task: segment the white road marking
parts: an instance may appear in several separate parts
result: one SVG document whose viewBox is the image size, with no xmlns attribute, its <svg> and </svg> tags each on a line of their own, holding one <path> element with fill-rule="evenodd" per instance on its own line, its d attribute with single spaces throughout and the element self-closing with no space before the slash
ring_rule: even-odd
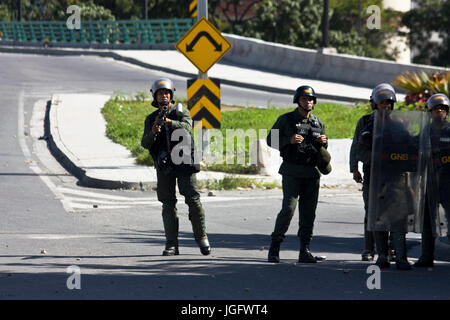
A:
<svg viewBox="0 0 450 320">
<path fill-rule="evenodd" d="M 122 200 L 118 202 L 103 200 L 89 198 L 79 198 L 67 196 L 65 196 L 65 199 L 73 203 L 74 202 L 89 202 L 93 204 L 107 204 L 128 205 L 145 205 L 156 206 L 154 205 L 160 206 L 161 204 L 160 202 L 156 200 L 140 201 L 136 201 L 131 198 L 125 201 Z"/>
<path fill-rule="evenodd" d="M 27 162 L 31 160 L 32 156 L 30 151 L 26 143 L 24 131 L 25 127 L 24 116 L 24 89 L 22 88 L 19 95 L 18 110 L 18 136 L 19 144 L 25 157 Z M 41 169 L 32 161 L 30 164 L 30 169 L 40 177 L 40 178 L 61 202 L 63 206 L 66 211 L 73 211 L 69 203 L 65 200 L 63 195 L 58 191 L 56 186 L 48 177 L 44 175 Z"/>
<path fill-rule="evenodd" d="M 62 194 L 68 193 L 74 195 L 79 195 L 85 197 L 90 197 L 106 199 L 113 200 L 123 200 L 128 201 L 133 199 L 142 200 L 149 200 L 152 198 L 135 198 L 120 196 L 109 195 L 100 193 L 81 190 L 68 188 L 64 187 L 58 187 L 58 189 Z"/>
</svg>

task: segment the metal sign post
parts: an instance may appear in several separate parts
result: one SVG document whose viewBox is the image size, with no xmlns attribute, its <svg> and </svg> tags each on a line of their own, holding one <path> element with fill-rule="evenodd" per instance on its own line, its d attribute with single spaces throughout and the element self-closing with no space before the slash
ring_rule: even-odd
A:
<svg viewBox="0 0 450 320">
<path fill-rule="evenodd" d="M 191 117 L 194 122 L 194 129 L 202 127 L 200 142 L 203 145 L 199 148 L 203 153 L 202 159 L 206 158 L 209 145 L 209 133 L 207 129 L 214 128 L 220 128 L 221 117 L 220 106 L 220 81 L 208 78 L 208 70 L 216 63 L 231 49 L 232 45 L 208 19 L 208 0 L 197 0 L 197 22 L 175 45 L 176 49 L 192 62 L 196 66 L 199 71 L 196 78 L 188 80 L 187 89 L 188 107 Z"/>
<path fill-rule="evenodd" d="M 206 159 L 205 158 L 205 155 L 209 153 L 209 132 L 207 128 L 202 127 L 201 142 L 202 156 L 202 160 Z M 198 0 L 197 3 L 197 21 L 200 21 L 203 17 L 208 20 L 208 0 Z M 209 77 L 208 76 L 207 72 L 203 73 L 199 70 L 197 79 L 206 79 Z"/>
<path fill-rule="evenodd" d="M 203 16 L 206 19 L 208 19 L 208 0 L 198 0 L 197 5 L 197 10 L 198 14 L 197 17 L 197 21 L 200 21 Z M 207 72 L 205 73 L 201 73 L 203 72 L 199 71 L 198 76 L 199 79 L 207 79 L 208 77 Z"/>
</svg>

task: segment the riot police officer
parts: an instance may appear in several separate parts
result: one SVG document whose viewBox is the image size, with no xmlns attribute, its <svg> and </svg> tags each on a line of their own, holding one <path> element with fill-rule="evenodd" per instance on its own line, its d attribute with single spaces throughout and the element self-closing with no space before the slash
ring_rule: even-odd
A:
<svg viewBox="0 0 450 320">
<path fill-rule="evenodd" d="M 271 243 L 268 255 L 268 261 L 275 263 L 280 261 L 279 255 L 280 245 L 284 238 L 299 200 L 299 225 L 298 236 L 300 240 L 300 250 L 298 262 L 305 263 L 316 263 L 316 259 L 311 253 L 309 248 L 312 237 L 320 184 L 320 171 L 327 175 L 331 170 L 329 154 L 326 150 L 327 146 L 327 139 L 324 126 L 320 119 L 311 113 L 317 100 L 314 89 L 306 85 L 297 88 L 292 102 L 298 105 L 296 109 L 283 115 L 278 118 L 267 138 L 268 145 L 279 150 L 283 160 L 279 172 L 282 176 L 283 199 L 281 211 L 277 215 L 274 231 L 271 235 Z"/>
<path fill-rule="evenodd" d="M 178 239 L 179 223 L 176 206 L 177 200 L 175 187 L 177 183 L 181 195 L 185 196 L 185 202 L 189 208 L 189 218 L 191 222 L 195 239 L 203 255 L 210 255 L 210 246 L 205 229 L 205 216 L 197 186 L 196 173 L 200 171 L 199 164 L 194 162 L 195 146 L 191 133 L 192 123 L 188 110 L 183 110 L 180 103 L 176 108 L 173 101 L 175 89 L 171 80 L 166 78 L 155 80 L 151 89 L 153 100 L 152 105 L 158 109 L 146 117 L 143 136 L 141 142 L 142 147 L 148 149 L 154 161 L 157 174 L 157 196 L 162 205 L 162 215 L 166 241 L 166 245 L 162 255 L 170 256 L 179 254 Z M 179 147 L 177 141 L 173 141 L 172 136 L 175 132 L 184 139 L 180 142 L 186 144 L 190 150 L 190 154 L 183 154 L 183 160 L 173 159 L 171 151 Z M 183 153 L 186 148 L 179 148 Z"/>
<path fill-rule="evenodd" d="M 423 219 L 422 240 L 422 251 L 420 257 L 413 267 L 433 267 L 434 261 L 435 237 L 439 236 L 441 226 L 440 220 L 449 220 L 450 208 L 450 202 L 447 197 L 450 192 L 450 125 L 447 120 L 450 104 L 449 98 L 443 94 L 433 94 L 427 101 L 426 106 L 431 115 L 431 125 L 426 128 L 430 136 L 431 156 L 428 168 L 427 187 L 425 207 L 425 211 Z M 442 204 L 442 208 L 438 207 Z"/>
<path fill-rule="evenodd" d="M 355 182 L 363 184 L 363 197 L 365 214 L 364 219 L 364 241 L 365 247 L 361 255 L 363 261 L 373 261 L 375 253 L 375 245 L 374 234 L 367 229 L 369 198 L 370 176 L 370 164 L 372 152 L 372 143 L 374 119 L 374 112 L 360 118 L 356 126 L 349 157 L 350 163 L 350 171 L 353 175 Z M 395 91 L 392 86 L 386 83 L 383 83 L 376 86 L 372 91 L 370 99 L 370 104 L 373 111 L 377 109 L 393 109 L 393 105 L 396 101 Z M 358 162 L 362 162 L 363 166 L 363 178 L 358 167 Z M 387 89 L 386 93 L 382 95 L 380 93 L 381 89 Z"/>
<path fill-rule="evenodd" d="M 367 230 L 372 231 L 378 256 L 375 264 L 381 268 L 390 268 L 389 249 L 389 232 L 391 233 L 392 244 L 395 251 L 395 261 L 398 270 L 410 270 L 411 266 L 407 260 L 406 239 L 406 231 L 408 227 L 408 218 L 414 215 L 414 203 L 412 199 L 412 186 L 420 174 L 411 175 L 417 170 L 416 165 L 416 141 L 404 125 L 405 121 L 395 118 L 393 109 L 396 98 L 394 89 L 388 84 L 384 83 L 377 86 L 373 89 L 371 99 L 372 108 L 377 110 L 374 113 L 373 131 L 371 138 L 373 144 L 370 162 L 370 180 L 368 201 Z M 359 178 L 357 172 L 355 178 Z"/>
</svg>

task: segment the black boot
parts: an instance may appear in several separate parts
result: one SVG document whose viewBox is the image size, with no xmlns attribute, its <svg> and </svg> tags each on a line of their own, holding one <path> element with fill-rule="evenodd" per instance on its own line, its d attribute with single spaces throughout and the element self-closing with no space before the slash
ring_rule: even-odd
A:
<svg viewBox="0 0 450 320">
<path fill-rule="evenodd" d="M 420 256 L 418 260 L 415 262 L 413 266 L 417 268 L 432 268 L 434 265 L 434 260 L 435 259 L 424 256 Z"/>
<path fill-rule="evenodd" d="M 422 241 L 421 246 L 421 255 L 414 265 L 414 267 L 420 268 L 422 267 L 426 268 L 430 268 L 434 266 L 435 239 L 433 236 L 430 217 L 429 215 L 425 215 L 424 220 L 423 230 L 421 238 Z"/>
<path fill-rule="evenodd" d="M 373 261 L 374 259 L 374 253 L 375 255 L 374 251 L 373 251 L 366 249 L 361 253 L 361 260 L 364 261 Z"/>
<path fill-rule="evenodd" d="M 388 243 L 388 232 L 384 232 L 376 231 L 374 235 L 376 246 L 378 257 L 375 264 L 381 269 L 385 269 L 390 267 L 390 263 L 388 257 L 388 250 L 389 252 Z"/>
<path fill-rule="evenodd" d="M 315 257 L 313 256 L 309 250 L 309 243 L 301 242 L 300 247 L 299 259 L 298 262 L 301 263 L 316 263 L 317 261 Z"/>
<path fill-rule="evenodd" d="M 274 263 L 278 263 L 280 262 L 279 253 L 280 249 L 280 245 L 282 241 L 278 240 L 272 239 L 271 244 L 269 249 L 268 258 L 268 262 Z"/>
<path fill-rule="evenodd" d="M 162 256 L 170 256 L 179 255 L 178 244 L 179 220 L 177 216 L 177 212 L 176 208 L 171 208 L 173 207 L 168 208 L 163 206 L 163 214 L 162 214 L 165 233 L 166 239 L 166 245 L 163 251 Z"/>
<path fill-rule="evenodd" d="M 425 240 L 423 236 L 422 239 L 422 253 L 418 260 L 414 263 L 414 267 L 419 267 L 417 268 L 423 267 L 430 268 L 434 266 L 434 246 L 435 240 L 432 236 L 431 239 L 430 239 Z"/>
<path fill-rule="evenodd" d="M 179 255 L 178 242 L 168 241 L 167 240 L 165 248 L 162 254 L 164 256 L 170 256 Z"/>
<path fill-rule="evenodd" d="M 385 269 L 390 268 L 390 263 L 388 258 L 387 255 L 379 254 L 378 253 L 378 257 L 375 264 L 381 269 Z"/>
<path fill-rule="evenodd" d="M 393 245 L 395 250 L 396 256 L 396 265 L 397 269 L 402 270 L 411 270 L 411 266 L 407 259 L 406 240 L 406 234 L 401 232 L 393 232 Z"/>
<path fill-rule="evenodd" d="M 205 255 L 209 255 L 211 252 L 211 250 L 209 242 L 207 237 L 204 237 L 200 239 L 196 239 L 196 241 L 199 247 L 202 254 Z"/>
<path fill-rule="evenodd" d="M 368 230 L 367 227 L 367 217 L 365 217 L 364 222 L 364 232 L 365 248 L 363 252 L 361 254 L 361 260 L 364 261 L 372 261 L 374 260 L 375 250 L 375 243 L 374 234 L 373 232 Z"/>
</svg>

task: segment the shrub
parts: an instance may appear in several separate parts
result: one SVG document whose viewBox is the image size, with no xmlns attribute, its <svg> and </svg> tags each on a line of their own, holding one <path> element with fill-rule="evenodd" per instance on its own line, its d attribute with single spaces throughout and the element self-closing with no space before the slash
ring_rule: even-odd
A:
<svg viewBox="0 0 450 320">
<path fill-rule="evenodd" d="M 449 86 L 450 72 L 446 73 L 438 73 L 428 74 L 423 71 L 419 71 L 418 73 L 411 73 L 407 71 L 406 73 L 398 76 L 392 83 L 394 85 L 407 91 L 407 94 L 405 98 L 405 102 L 407 105 L 412 104 L 425 104 L 428 98 L 432 95 L 438 93 L 449 95 Z"/>
</svg>

